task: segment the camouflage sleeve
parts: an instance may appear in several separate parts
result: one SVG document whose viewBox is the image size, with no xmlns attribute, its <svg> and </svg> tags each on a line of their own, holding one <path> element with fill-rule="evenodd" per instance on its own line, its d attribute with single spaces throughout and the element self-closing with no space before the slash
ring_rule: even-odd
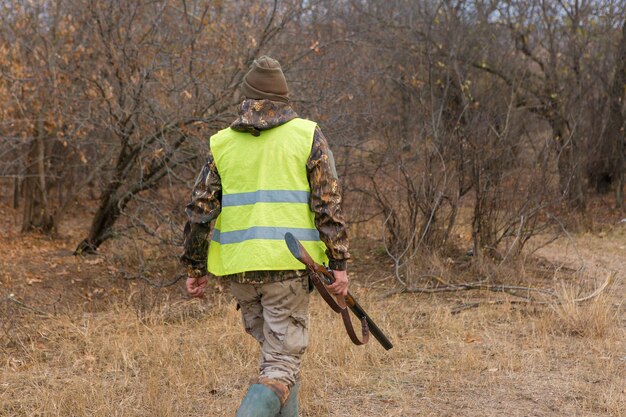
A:
<svg viewBox="0 0 626 417">
<path fill-rule="evenodd" d="M 315 214 L 315 223 L 321 239 L 327 247 L 326 253 L 330 261 L 329 268 L 336 270 L 346 270 L 346 260 L 350 257 L 348 250 L 349 246 L 346 223 L 341 210 L 342 194 L 335 167 L 333 156 L 326 139 L 318 126 L 315 131 L 311 153 L 307 162 L 307 172 L 311 190 L 310 207 Z"/>
<path fill-rule="evenodd" d="M 192 193 L 191 201 L 186 207 L 187 220 L 184 230 L 184 252 L 180 259 L 182 264 L 187 267 L 189 275 L 198 277 L 206 274 L 206 268 L 209 240 L 209 234 L 211 227 L 211 221 L 217 218 L 221 210 L 221 197 L 222 191 L 221 180 L 212 154 L 209 152 L 208 160 L 196 180 Z"/>
</svg>

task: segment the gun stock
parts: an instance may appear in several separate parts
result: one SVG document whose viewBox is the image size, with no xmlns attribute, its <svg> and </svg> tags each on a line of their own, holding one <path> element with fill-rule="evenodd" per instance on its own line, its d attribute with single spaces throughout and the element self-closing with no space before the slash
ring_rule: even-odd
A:
<svg viewBox="0 0 626 417">
<path fill-rule="evenodd" d="M 393 345 L 390 341 L 355 299 L 349 291 L 346 297 L 337 296 L 335 301 L 325 287 L 333 283 L 335 279 L 331 271 L 325 267 L 316 263 L 311 257 L 306 250 L 293 234 L 285 233 L 285 241 L 289 250 L 296 259 L 303 263 L 312 274 L 313 282 L 323 298 L 335 312 L 342 314 L 342 318 L 350 339 L 358 345 L 367 343 L 370 332 L 382 346 L 387 350 L 391 349 Z M 352 325 L 346 310 L 346 305 L 361 322 L 363 338 L 360 341 L 352 329 Z M 319 278 L 317 283 L 315 277 Z"/>
</svg>

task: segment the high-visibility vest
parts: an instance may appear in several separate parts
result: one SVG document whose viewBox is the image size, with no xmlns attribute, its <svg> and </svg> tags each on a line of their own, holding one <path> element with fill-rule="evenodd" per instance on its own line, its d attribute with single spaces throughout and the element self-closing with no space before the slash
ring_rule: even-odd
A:
<svg viewBox="0 0 626 417">
<path fill-rule="evenodd" d="M 222 130 L 210 138 L 210 147 L 221 179 L 222 191 L 222 209 L 216 221 L 209 247 L 207 267 L 212 274 L 220 276 L 249 271 L 274 270 L 300 270 L 306 268 L 289 251 L 284 240 L 285 233 L 290 232 L 299 240 L 317 263 L 328 262 L 325 252 L 326 246 L 321 242 L 314 221 L 314 215 L 309 206 L 310 188 L 307 177 L 306 164 L 311 152 L 316 122 L 297 118 L 282 125 L 263 131 L 256 137 L 248 133 L 238 132 L 229 128 Z"/>
</svg>

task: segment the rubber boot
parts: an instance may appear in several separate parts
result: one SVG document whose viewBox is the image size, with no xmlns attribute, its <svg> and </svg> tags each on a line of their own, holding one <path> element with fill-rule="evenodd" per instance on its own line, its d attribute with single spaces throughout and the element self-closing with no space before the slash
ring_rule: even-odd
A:
<svg viewBox="0 0 626 417">
<path fill-rule="evenodd" d="M 265 385 L 261 384 L 254 384 L 250 386 L 246 395 L 243 399 L 236 414 L 236 417 L 275 417 L 280 410 L 281 406 L 278 396 L 269 388 Z"/>
<path fill-rule="evenodd" d="M 298 417 L 298 401 L 299 381 L 290 390 L 289 397 L 281 409 L 277 417 Z"/>
</svg>

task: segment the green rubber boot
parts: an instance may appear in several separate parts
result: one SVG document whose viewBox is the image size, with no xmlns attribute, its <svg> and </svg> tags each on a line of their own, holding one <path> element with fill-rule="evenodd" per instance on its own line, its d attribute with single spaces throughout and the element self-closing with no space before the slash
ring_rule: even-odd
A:
<svg viewBox="0 0 626 417">
<path fill-rule="evenodd" d="M 250 386 L 246 395 L 242 401 L 237 412 L 236 417 L 275 417 L 281 408 L 280 401 L 276 394 L 269 388 L 262 384 L 254 384 Z"/>
<path fill-rule="evenodd" d="M 290 390 L 289 397 L 281 409 L 277 417 L 298 417 L 298 401 L 299 381 Z"/>
</svg>

